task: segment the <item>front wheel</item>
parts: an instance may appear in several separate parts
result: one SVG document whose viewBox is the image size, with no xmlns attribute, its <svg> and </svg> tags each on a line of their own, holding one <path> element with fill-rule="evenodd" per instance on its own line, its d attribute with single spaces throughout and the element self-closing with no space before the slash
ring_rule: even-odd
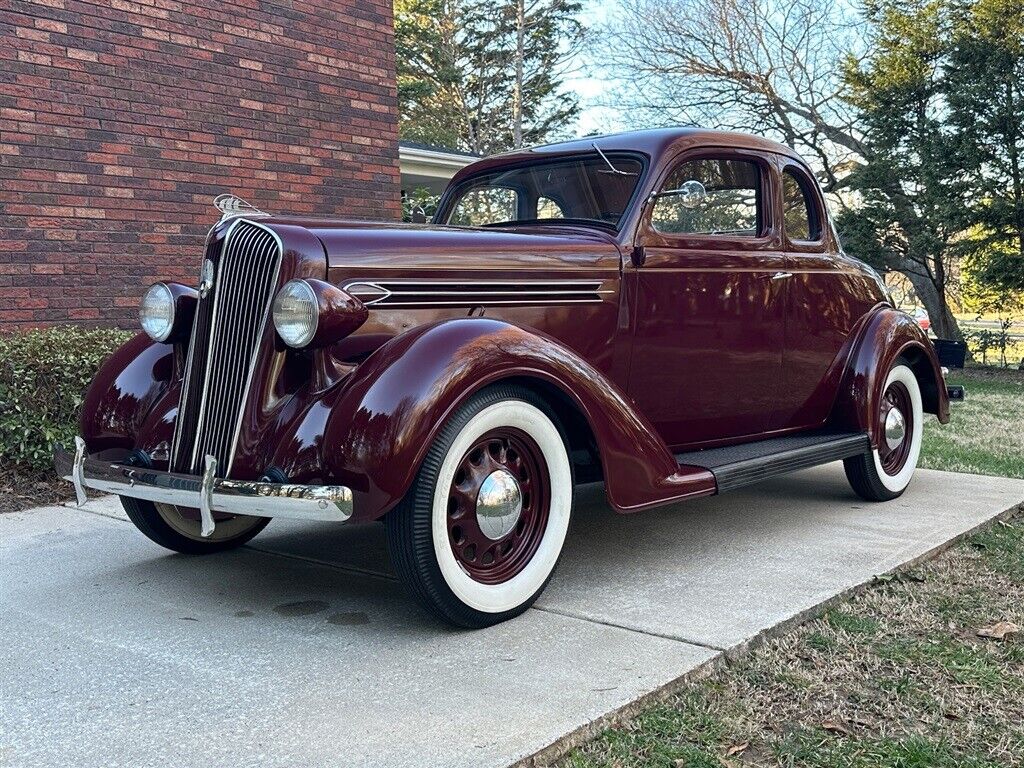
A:
<svg viewBox="0 0 1024 768">
<path fill-rule="evenodd" d="M 912 370 L 899 361 L 890 371 L 885 383 L 879 410 L 875 416 L 880 434 L 879 447 L 866 454 L 843 460 L 847 477 L 854 491 L 868 501 L 886 501 L 899 497 L 910 483 L 920 455 L 923 431 L 923 408 L 919 384 Z"/>
<path fill-rule="evenodd" d="M 123 496 L 119 498 L 128 517 L 145 536 L 157 544 L 173 551 L 185 554 L 210 554 L 239 547 L 263 530 L 269 522 L 269 518 L 230 515 L 213 513 L 217 524 L 210 537 L 201 537 L 201 525 L 198 510 Z"/>
<path fill-rule="evenodd" d="M 567 533 L 573 498 L 573 474 L 564 436 L 545 402 L 524 387 L 497 384 L 476 394 L 451 417 L 433 442 L 408 494 L 385 518 L 390 556 L 402 582 L 424 607 L 443 620 L 462 627 L 479 628 L 495 624 L 524 612 L 537 598 L 554 572 Z"/>
</svg>

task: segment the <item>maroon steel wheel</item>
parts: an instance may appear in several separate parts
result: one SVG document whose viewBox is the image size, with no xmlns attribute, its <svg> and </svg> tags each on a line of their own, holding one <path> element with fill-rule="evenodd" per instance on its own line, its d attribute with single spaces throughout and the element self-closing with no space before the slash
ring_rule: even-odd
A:
<svg viewBox="0 0 1024 768">
<path fill-rule="evenodd" d="M 504 427 L 487 433 L 477 440 L 461 459 L 454 475 L 448 494 L 447 525 L 449 543 L 458 563 L 472 579 L 483 584 L 498 584 L 509 580 L 521 572 L 537 551 L 547 526 L 550 497 L 550 481 L 542 452 L 532 438 L 523 431 L 510 427 Z"/>
<path fill-rule="evenodd" d="M 887 389 L 882 398 L 879 414 L 882 438 L 879 453 L 879 457 L 883 471 L 888 475 L 895 476 L 902 470 L 909 456 L 914 433 L 914 418 L 913 401 L 905 384 L 900 381 L 894 381 Z"/>
</svg>

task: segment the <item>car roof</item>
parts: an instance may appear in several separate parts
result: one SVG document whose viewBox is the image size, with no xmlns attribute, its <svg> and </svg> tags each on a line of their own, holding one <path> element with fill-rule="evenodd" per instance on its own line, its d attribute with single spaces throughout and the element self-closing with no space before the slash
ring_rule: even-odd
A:
<svg viewBox="0 0 1024 768">
<path fill-rule="evenodd" d="M 594 143 L 604 152 L 615 151 L 638 152 L 656 159 L 671 151 L 699 146 L 738 148 L 776 153 L 800 160 L 799 156 L 790 148 L 778 142 L 755 135 L 738 132 L 714 130 L 697 127 L 672 127 L 668 128 L 649 129 L 583 137 L 576 139 L 505 152 L 487 157 L 460 170 L 452 181 L 457 181 L 470 174 L 515 163 L 592 151 Z"/>
</svg>

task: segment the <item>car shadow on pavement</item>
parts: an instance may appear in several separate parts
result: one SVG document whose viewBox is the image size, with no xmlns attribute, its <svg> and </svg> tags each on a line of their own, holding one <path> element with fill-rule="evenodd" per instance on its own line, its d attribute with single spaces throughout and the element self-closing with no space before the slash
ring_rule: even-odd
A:
<svg viewBox="0 0 1024 768">
<path fill-rule="evenodd" d="M 210 631 L 221 631 L 225 624 L 251 624 L 253 630 L 304 634 L 314 632 L 355 638 L 368 632 L 378 636 L 383 627 L 389 635 L 416 637 L 451 632 L 418 609 L 392 577 L 375 575 L 317 560 L 248 547 L 239 550 L 200 557 L 176 554 L 163 554 L 149 548 L 133 561 L 93 572 L 93 587 L 106 593 L 105 600 L 142 602 L 167 619 L 189 623 L 196 632 L 206 625 Z M 289 533 L 285 542 L 299 533 Z M 362 533 L 372 539 L 372 531 Z"/>
<path fill-rule="evenodd" d="M 199 623 L 207 619 L 250 621 L 308 631 L 378 632 L 383 624 L 391 632 L 413 635 L 451 631 L 419 610 L 397 582 L 387 554 L 384 527 L 378 523 L 348 526 L 276 520 L 258 537 L 240 550 L 208 556 L 162 555 L 146 543 L 132 549 L 139 555 L 134 562 L 105 569 L 95 576 L 112 586 L 134 585 L 138 598 L 163 603 L 176 620 Z M 578 487 L 573 519 L 562 560 L 549 589 L 563 608 L 585 603 L 595 584 L 616 583 L 626 592 L 646 573 L 675 573 L 681 580 L 706 565 L 709 548 L 747 550 L 759 540 L 796 536 L 819 515 L 839 516 L 867 504 L 856 499 L 838 471 L 801 473 L 728 495 L 694 500 L 633 515 L 618 515 L 607 504 L 602 483 Z"/>
</svg>

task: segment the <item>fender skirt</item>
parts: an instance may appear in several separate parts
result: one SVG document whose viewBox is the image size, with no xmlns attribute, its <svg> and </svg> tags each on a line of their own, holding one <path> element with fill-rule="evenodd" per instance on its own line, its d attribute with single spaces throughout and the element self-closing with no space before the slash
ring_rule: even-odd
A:
<svg viewBox="0 0 1024 768">
<path fill-rule="evenodd" d="M 393 339 L 369 356 L 344 383 L 329 418 L 323 441 L 323 462 L 329 476 L 354 490 L 354 521 L 377 519 L 397 504 L 411 486 L 431 443 L 447 419 L 471 394 L 492 383 L 513 378 L 521 382 L 535 379 L 553 385 L 574 402 L 588 421 L 599 450 L 610 504 L 619 512 L 629 512 L 683 498 L 715 493 L 714 477 L 707 470 L 679 465 L 648 421 L 633 409 L 621 391 L 586 361 L 551 338 L 504 322 L 483 318 L 462 318 L 415 328 Z"/>
<path fill-rule="evenodd" d="M 924 412 L 936 415 L 940 423 L 949 423 L 949 403 L 943 375 L 933 345 L 924 332 L 909 315 L 883 305 L 872 314 L 863 328 L 844 375 L 830 422 L 849 431 L 868 432 L 872 447 L 877 448 L 882 437 L 879 420 L 870 416 L 879 412 L 885 381 L 889 371 L 899 357 L 905 359 L 915 374 L 921 389 Z"/>
</svg>

